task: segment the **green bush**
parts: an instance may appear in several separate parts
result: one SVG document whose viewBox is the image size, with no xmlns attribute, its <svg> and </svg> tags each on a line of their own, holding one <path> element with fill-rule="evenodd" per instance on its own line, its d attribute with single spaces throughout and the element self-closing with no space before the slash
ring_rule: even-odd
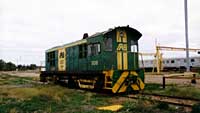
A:
<svg viewBox="0 0 200 113">
<path fill-rule="evenodd" d="M 0 59 L 0 71 L 11 71 L 16 70 L 16 65 L 11 62 L 6 63 L 4 60 Z"/>
<path fill-rule="evenodd" d="M 192 111 L 191 113 L 199 113 L 200 111 L 200 103 L 198 103 L 194 105 L 193 104 Z"/>
<path fill-rule="evenodd" d="M 166 103 L 162 102 L 158 104 L 157 107 L 157 108 L 161 109 L 165 109 L 165 110 L 169 109 L 169 105 Z"/>
</svg>

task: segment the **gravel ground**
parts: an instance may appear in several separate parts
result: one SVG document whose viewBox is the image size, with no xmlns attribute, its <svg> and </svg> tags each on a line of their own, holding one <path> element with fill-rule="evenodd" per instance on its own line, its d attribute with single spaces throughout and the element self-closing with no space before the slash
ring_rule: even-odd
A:
<svg viewBox="0 0 200 113">
<path fill-rule="evenodd" d="M 6 74 L 14 76 L 25 77 L 39 77 L 39 72 L 29 71 L 11 71 L 5 72 L 7 71 L 1 71 L 0 74 Z"/>
</svg>

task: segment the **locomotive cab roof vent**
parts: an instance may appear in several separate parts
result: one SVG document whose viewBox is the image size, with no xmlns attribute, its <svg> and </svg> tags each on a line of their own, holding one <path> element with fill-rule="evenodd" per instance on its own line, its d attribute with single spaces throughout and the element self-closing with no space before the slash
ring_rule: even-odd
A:
<svg viewBox="0 0 200 113">
<path fill-rule="evenodd" d="M 83 35 L 83 39 L 85 39 L 89 37 L 88 33 L 84 33 Z"/>
</svg>

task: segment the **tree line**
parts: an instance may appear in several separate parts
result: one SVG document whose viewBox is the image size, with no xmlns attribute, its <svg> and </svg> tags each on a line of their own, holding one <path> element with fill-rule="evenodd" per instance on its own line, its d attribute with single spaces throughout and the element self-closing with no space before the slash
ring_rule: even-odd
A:
<svg viewBox="0 0 200 113">
<path fill-rule="evenodd" d="M 13 64 L 15 63 L 9 62 L 5 62 L 4 60 L 0 59 L 0 71 L 13 71 L 17 70 L 21 71 L 28 70 L 34 70 L 38 67 L 37 66 L 36 64 L 24 65 L 20 65 L 22 64 L 18 65 Z"/>
</svg>

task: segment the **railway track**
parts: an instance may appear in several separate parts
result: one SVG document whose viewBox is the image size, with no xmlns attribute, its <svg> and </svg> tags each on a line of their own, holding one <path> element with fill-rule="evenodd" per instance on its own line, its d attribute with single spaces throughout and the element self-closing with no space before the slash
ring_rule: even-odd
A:
<svg viewBox="0 0 200 113">
<path fill-rule="evenodd" d="M 189 97 L 172 96 L 170 95 L 164 95 L 152 93 L 143 93 L 139 94 L 130 94 L 125 96 L 125 97 L 134 99 L 138 99 L 142 98 L 150 101 L 159 102 L 163 102 L 168 104 L 180 106 L 190 108 L 192 108 L 193 105 L 197 103 L 200 103 L 200 99 L 197 99 Z M 109 94 L 112 92 L 107 91 L 105 95 L 105 91 L 102 92 L 97 92 L 101 94 L 101 95 L 110 96 L 120 96 L 120 94 L 118 95 Z M 45 83 L 41 82 L 30 80 L 25 80 L 30 82 L 33 83 L 39 84 L 43 84 Z M 47 82 L 46 84 L 48 84 Z"/>
<path fill-rule="evenodd" d="M 138 99 L 142 98 L 150 101 L 159 102 L 163 102 L 168 104 L 180 106 L 185 107 L 192 108 L 193 105 L 197 103 L 200 103 L 200 99 L 197 99 L 189 97 L 172 96 L 168 95 L 154 94 L 152 93 L 143 93 L 139 94 L 130 94 L 125 96 L 125 97 L 134 99 Z M 49 83 L 38 82 L 40 81 L 29 80 L 23 79 L 23 80 L 31 83 L 40 84 L 47 84 Z M 114 95 L 112 94 L 110 95 L 110 92 L 109 92 L 105 94 L 104 90 L 101 94 L 104 94 L 105 96 L 121 96 L 119 95 Z M 19 87 L 32 87 L 31 85 L 27 86 L 22 85 L 20 86 L 16 86 Z"/>
<path fill-rule="evenodd" d="M 151 101 L 157 102 L 161 102 L 173 105 L 181 106 L 183 107 L 192 108 L 193 105 L 199 102 L 200 102 L 200 99 L 189 98 L 187 97 L 171 96 L 158 94 L 142 93 L 143 94 L 133 95 L 127 95 L 128 98 L 138 99 L 141 98 Z"/>
</svg>

